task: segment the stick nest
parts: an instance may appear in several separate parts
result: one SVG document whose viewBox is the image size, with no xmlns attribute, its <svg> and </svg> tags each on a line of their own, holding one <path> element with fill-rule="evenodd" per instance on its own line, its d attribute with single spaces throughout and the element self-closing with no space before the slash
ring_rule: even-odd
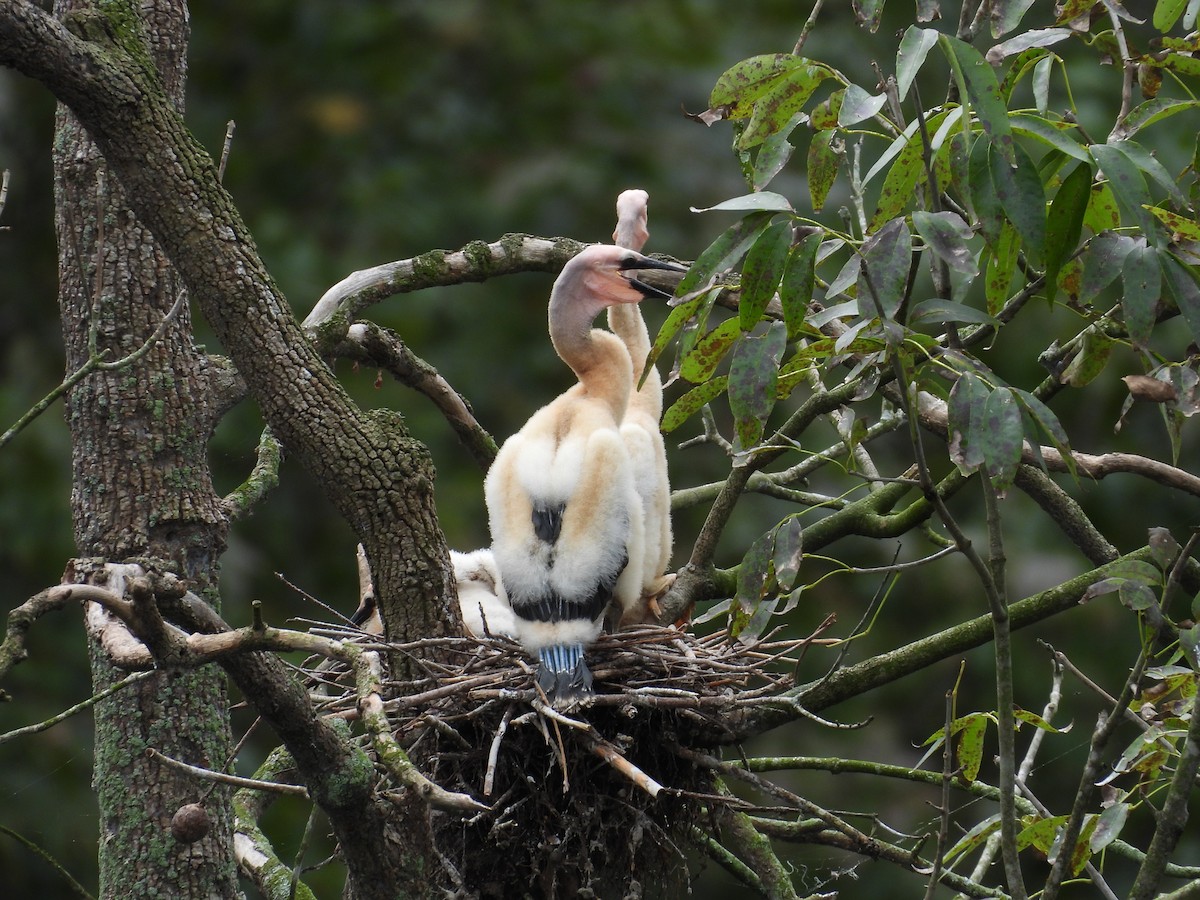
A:
<svg viewBox="0 0 1200 900">
<path fill-rule="evenodd" d="M 687 757 L 686 751 L 717 746 L 731 740 L 730 721 L 757 706 L 796 703 L 779 695 L 793 684 L 791 669 L 809 640 L 767 640 L 748 647 L 731 640 L 725 631 L 702 637 L 672 627 L 648 626 L 604 635 L 587 651 L 597 694 L 587 705 L 566 712 L 550 709 L 534 685 L 535 663 L 514 641 L 454 636 L 378 647 L 413 658 L 423 675 L 411 681 L 388 681 L 384 687 L 385 708 L 395 736 L 421 771 L 443 788 L 472 796 L 490 808 L 468 817 L 433 811 L 450 887 L 463 897 L 604 897 L 681 896 L 689 892 L 685 851 L 695 846 L 711 810 L 730 798 L 718 795 L 713 773 Z M 354 709 L 354 691 L 326 679 L 329 711 Z M 654 884 L 639 884 L 637 874 L 654 872 Z M 398 787 L 381 776 L 380 790 L 386 794 Z"/>
</svg>

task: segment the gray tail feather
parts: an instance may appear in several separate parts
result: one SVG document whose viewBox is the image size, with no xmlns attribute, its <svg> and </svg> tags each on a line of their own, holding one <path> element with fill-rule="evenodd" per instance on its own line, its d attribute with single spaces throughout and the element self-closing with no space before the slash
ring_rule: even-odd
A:
<svg viewBox="0 0 1200 900">
<path fill-rule="evenodd" d="M 537 674 L 537 684 L 546 694 L 552 705 L 569 704 L 592 695 L 592 675 L 584 660 L 582 644 L 547 646 L 538 651 L 540 663 Z"/>
</svg>

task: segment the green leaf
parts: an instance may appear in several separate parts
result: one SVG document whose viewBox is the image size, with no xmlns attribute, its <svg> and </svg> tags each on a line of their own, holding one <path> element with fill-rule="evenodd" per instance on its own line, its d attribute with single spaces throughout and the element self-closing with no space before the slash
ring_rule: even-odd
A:
<svg viewBox="0 0 1200 900">
<path fill-rule="evenodd" d="M 982 433 L 984 413 L 990 390 L 974 373 L 966 372 L 957 379 L 950 393 L 948 403 L 948 435 L 950 459 L 963 474 L 970 474 L 979 468 L 985 461 Z"/>
<path fill-rule="evenodd" d="M 985 819 L 972 828 L 950 848 L 944 853 L 943 862 L 948 864 L 956 858 L 970 853 L 982 847 L 992 835 L 998 832 L 1001 826 L 1000 816 L 996 814 Z"/>
<path fill-rule="evenodd" d="M 999 37 L 1012 30 L 1017 26 L 1024 15 L 1033 4 L 1034 0 L 994 0 L 991 15 L 991 33 L 993 37 Z"/>
<path fill-rule="evenodd" d="M 764 211 L 751 213 L 725 231 L 702 252 L 684 275 L 676 289 L 676 297 L 684 297 L 717 275 L 735 266 L 763 230 L 768 228 L 773 212 Z M 768 192 L 762 192 L 751 197 L 759 197 Z"/>
<path fill-rule="evenodd" d="M 1187 4 L 1187 0 L 1157 0 L 1152 21 L 1154 26 L 1158 31 L 1166 33 L 1174 26 Z"/>
<path fill-rule="evenodd" d="M 989 314 L 995 315 L 1003 308 L 1007 301 L 1016 266 L 1018 255 L 1018 243 L 1015 230 L 1010 223 L 1004 221 L 1001 232 L 985 268 L 985 295 Z"/>
<path fill-rule="evenodd" d="M 1181 550 L 1180 546 L 1169 530 L 1159 525 L 1148 529 L 1148 545 L 1155 560 L 1159 567 L 1165 571 L 1175 562 Z"/>
<path fill-rule="evenodd" d="M 845 90 L 842 104 L 838 118 L 838 125 L 843 128 L 855 125 L 874 116 L 882 109 L 886 102 L 886 94 L 871 95 L 863 88 L 855 84 L 849 84 Z"/>
<path fill-rule="evenodd" d="M 1032 88 L 1035 100 L 1035 105 L 1040 115 L 1047 116 L 1049 109 L 1049 82 L 1053 64 L 1058 58 L 1055 54 L 1048 53 L 1035 64 L 1032 80 Z"/>
<path fill-rule="evenodd" d="M 991 64 L 995 65 L 1009 57 L 1014 56 L 1033 48 L 1040 48 L 1052 45 L 1066 39 L 1072 35 L 1072 30 L 1065 28 L 1046 28 L 1031 30 L 994 46 L 987 51 L 985 58 Z"/>
<path fill-rule="evenodd" d="M 999 239 L 1004 218 L 1003 211 L 991 173 L 990 153 L 988 141 L 978 137 L 973 144 L 970 152 L 968 174 L 971 204 L 983 235 L 988 244 L 994 246 Z"/>
<path fill-rule="evenodd" d="M 960 732 L 957 749 L 958 760 L 961 770 L 962 777 L 967 783 L 972 783 L 977 779 L 983 758 L 984 744 L 988 722 L 988 717 L 980 715 L 971 717 Z"/>
<path fill-rule="evenodd" d="M 761 440 L 765 423 L 775 404 L 775 390 L 780 359 L 786 346 L 786 330 L 782 323 L 774 323 L 762 336 L 744 335 L 732 352 L 727 392 L 731 410 L 734 416 L 737 449 L 744 451 L 756 446 Z"/>
<path fill-rule="evenodd" d="M 1187 199 L 1177 185 L 1175 177 L 1148 151 L 1138 143 L 1131 140 L 1123 140 L 1112 145 L 1125 155 L 1134 165 L 1168 194 L 1176 205 L 1185 208 L 1189 206 Z"/>
<path fill-rule="evenodd" d="M 663 433 L 671 433 L 707 404 L 726 391 L 728 380 L 727 376 L 719 376 L 697 386 L 683 395 L 664 413 L 660 426 Z"/>
<path fill-rule="evenodd" d="M 700 213 L 716 211 L 731 211 L 752 212 L 761 211 L 784 212 L 792 212 L 793 208 L 787 198 L 778 193 L 766 191 L 760 191 L 727 200 L 707 208 L 700 208 L 692 207 L 691 212 Z"/>
<path fill-rule="evenodd" d="M 927 173 L 923 157 L 921 140 L 914 127 L 915 121 L 893 144 L 903 141 L 887 174 L 880 191 L 877 207 L 868 226 L 868 233 L 875 232 L 884 223 L 894 218 L 912 203 L 920 186 L 927 182 Z M 878 170 L 879 163 L 872 167 L 869 176 Z"/>
<path fill-rule="evenodd" d="M 748 252 L 742 271 L 739 317 L 742 331 L 750 331 L 755 327 L 775 294 L 782 276 L 792 238 L 792 227 L 790 221 L 785 220 L 774 223 L 759 236 Z"/>
<path fill-rule="evenodd" d="M 975 48 L 958 39 L 939 34 L 939 39 L 956 77 L 968 96 L 991 147 L 998 156 L 1010 165 L 1016 164 L 1013 138 L 1007 110 L 1000 93 L 998 83 L 991 67 Z"/>
<path fill-rule="evenodd" d="M 867 26 L 869 31 L 873 33 L 878 29 L 886 0 L 852 0 L 853 11 L 859 23 Z"/>
<path fill-rule="evenodd" d="M 984 466 L 997 492 L 1002 496 L 1013 482 L 1021 456 L 1023 437 L 1021 410 L 1011 389 L 1004 387 L 998 387 L 990 393 L 984 406 L 982 427 L 980 437 L 983 446 Z"/>
<path fill-rule="evenodd" d="M 754 102 L 771 90 L 786 73 L 795 68 L 810 65 L 812 61 L 790 54 L 768 54 L 752 57 L 741 61 L 724 72 L 718 79 L 712 90 L 709 103 L 711 108 L 728 107 L 725 118 L 736 119 L 749 118 L 753 112 Z"/>
<path fill-rule="evenodd" d="M 858 282 L 858 294 L 861 312 L 868 317 L 877 314 L 881 306 L 883 318 L 893 318 L 904 300 L 912 255 L 911 235 L 903 219 L 894 219 L 869 238 L 862 247 L 862 254 L 864 271 L 860 271 Z M 875 294 L 872 302 L 872 288 Z"/>
<path fill-rule="evenodd" d="M 1131 806 L 1127 803 L 1121 801 L 1113 804 L 1103 811 L 1099 817 L 1096 827 L 1089 839 L 1089 848 L 1093 854 L 1102 852 L 1106 847 L 1119 837 L 1127 819 Z"/>
<path fill-rule="evenodd" d="M 773 563 L 776 578 L 782 590 L 789 591 L 793 587 L 800 568 L 803 554 L 802 526 L 798 516 L 790 516 L 777 527 L 775 534 Z"/>
<path fill-rule="evenodd" d="M 1087 211 L 1084 220 L 1084 225 L 1095 234 L 1119 228 L 1121 224 L 1120 214 L 1113 194 L 1110 185 L 1106 181 L 1093 184 Z"/>
<path fill-rule="evenodd" d="M 1134 239 L 1125 235 L 1109 231 L 1105 231 L 1098 234 L 1090 241 L 1085 255 L 1083 276 L 1081 282 L 1079 299 L 1085 303 L 1090 302 L 1103 290 L 1115 280 L 1122 270 L 1125 258 L 1135 245 Z"/>
<path fill-rule="evenodd" d="M 810 64 L 790 68 L 765 92 L 754 101 L 752 117 L 737 142 L 738 149 L 748 150 L 760 144 L 769 137 L 783 129 L 804 106 L 820 84 L 834 75 L 824 66 Z"/>
<path fill-rule="evenodd" d="M 1022 407 L 1025 414 L 1029 416 L 1064 458 L 1070 471 L 1074 474 L 1074 464 L 1067 433 L 1054 413 L 1044 402 L 1032 394 L 1021 389 L 1013 389 L 1018 402 Z"/>
<path fill-rule="evenodd" d="M 1070 725 L 1063 729 L 1058 729 L 1051 725 L 1041 716 L 1028 710 L 1023 709 L 1019 707 L 1014 707 L 1013 713 L 1016 720 L 1032 725 L 1040 730 L 1050 733 L 1057 734 L 1065 733 L 1070 730 Z"/>
<path fill-rule="evenodd" d="M 1090 163 L 1081 163 L 1064 179 L 1051 204 L 1046 228 L 1045 277 L 1047 296 L 1053 298 L 1056 292 L 1058 274 L 1064 261 L 1075 251 L 1080 239 L 1084 217 L 1091 194 L 1092 170 Z"/>
<path fill-rule="evenodd" d="M 902 38 L 899 47 L 896 65 L 896 75 L 898 96 L 900 100 L 904 100 L 919 70 L 923 64 L 930 50 L 937 42 L 939 34 L 935 29 L 922 29 L 909 25 Z"/>
<path fill-rule="evenodd" d="M 1113 340 L 1101 330 L 1090 327 L 1084 330 L 1079 350 L 1059 377 L 1062 382 L 1077 388 L 1083 387 L 1099 376 L 1105 367 L 1113 349 Z"/>
<path fill-rule="evenodd" d="M 912 213 L 913 226 L 937 256 L 945 262 L 952 269 L 967 274 L 973 274 L 977 271 L 973 255 L 967 243 L 972 234 L 971 229 L 963 219 L 955 212 L 941 212 L 933 213 L 922 210 L 917 210 Z"/>
<path fill-rule="evenodd" d="M 809 125 L 815 131 L 836 129 L 841 106 L 844 98 L 845 89 L 833 91 L 828 98 L 815 106 L 809 115 Z"/>
<path fill-rule="evenodd" d="M 1146 212 L 1144 207 L 1153 205 L 1143 175 L 1126 154 L 1113 145 L 1095 144 L 1090 147 L 1090 151 L 1108 180 L 1125 222 L 1138 224 L 1147 239 L 1156 246 L 1165 243 L 1161 228 L 1155 219 Z"/>
<path fill-rule="evenodd" d="M 724 321 L 698 341 L 692 349 L 681 360 L 679 371 L 681 377 L 694 384 L 699 384 L 708 380 L 741 333 L 738 319 L 732 318 Z"/>
<path fill-rule="evenodd" d="M 1125 257 L 1122 273 L 1123 291 L 1121 302 L 1126 328 L 1130 338 L 1136 346 L 1143 347 L 1147 343 L 1156 320 L 1159 299 L 1162 293 L 1162 273 L 1157 250 L 1139 240 Z"/>
<path fill-rule="evenodd" d="M 980 310 L 960 303 L 934 298 L 917 303 L 912 309 L 908 317 L 908 325 L 915 326 L 923 321 L 942 324 L 952 322 L 970 324 L 998 324 L 996 319 Z"/>
<path fill-rule="evenodd" d="M 1074 130 L 1075 126 L 1068 123 L 1056 123 L 1043 118 L 1025 114 L 1014 114 L 1010 119 L 1014 134 L 1030 137 L 1049 147 L 1058 150 L 1067 156 L 1090 165 L 1092 161 L 1087 148 L 1069 135 L 1067 131 Z"/>
<path fill-rule="evenodd" d="M 676 307 L 669 314 L 660 329 L 651 348 L 642 377 L 643 378 L 668 345 L 691 318 L 697 314 L 705 304 L 711 301 L 718 288 L 700 293 Z"/>
<path fill-rule="evenodd" d="M 790 250 L 780 287 L 780 297 L 789 341 L 794 340 L 803 332 L 808 307 L 813 297 L 816 254 L 821 241 L 820 232 L 808 235 Z"/>
<path fill-rule="evenodd" d="M 1170 253 L 1160 250 L 1159 261 L 1177 305 L 1191 332 L 1194 341 L 1200 341 L 1200 289 L 1197 285 L 1195 276 L 1191 268 L 1184 265 Z"/>
<path fill-rule="evenodd" d="M 1173 239 L 1200 243 L 1200 225 L 1194 220 L 1160 207 L 1148 207 L 1147 211 L 1153 215 L 1167 227 L 1173 234 Z"/>
<path fill-rule="evenodd" d="M 1000 205 L 1022 239 L 1023 248 L 1026 255 L 1034 265 L 1040 267 L 1045 254 L 1046 232 L 1046 205 L 1043 185 L 1036 167 L 1021 145 L 1014 145 L 1013 152 L 1017 160 L 1016 168 L 1011 167 L 993 147 L 989 147 L 989 154 L 992 179 Z"/>
<path fill-rule="evenodd" d="M 813 211 L 820 212 L 838 173 L 843 153 L 842 146 L 835 130 L 822 130 L 813 135 L 807 155 L 807 167 L 808 183 Z"/>
<path fill-rule="evenodd" d="M 1181 112 L 1187 112 L 1200 108 L 1200 100 L 1183 100 L 1165 97 L 1158 97 L 1144 102 L 1133 108 L 1120 124 L 1121 134 L 1126 137 L 1132 136 L 1143 128 Z"/>
<path fill-rule="evenodd" d="M 1045 854 L 1048 854 L 1053 844 L 1058 832 L 1066 822 L 1068 817 L 1064 815 L 1050 818 L 1037 818 L 1018 833 L 1017 840 L 1018 849 L 1034 846 Z"/>
<path fill-rule="evenodd" d="M 793 155 L 795 147 L 789 140 L 790 134 L 804 119 L 804 113 L 797 113 L 785 128 L 767 138 L 763 143 L 754 161 L 753 174 L 753 184 L 755 191 L 761 192 L 783 168 Z"/>
<path fill-rule="evenodd" d="M 738 570 L 736 599 L 738 604 L 744 611 L 752 612 L 763 596 L 769 574 L 772 557 L 773 534 L 769 532 L 758 537 L 751 545 L 744 557 Z"/>
</svg>

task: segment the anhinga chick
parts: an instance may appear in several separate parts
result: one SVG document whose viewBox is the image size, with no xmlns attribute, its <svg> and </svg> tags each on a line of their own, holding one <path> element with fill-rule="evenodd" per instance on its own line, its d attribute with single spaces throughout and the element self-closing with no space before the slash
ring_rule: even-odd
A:
<svg viewBox="0 0 1200 900">
<path fill-rule="evenodd" d="M 604 308 L 638 302 L 646 295 L 662 293 L 632 277 L 636 269 L 679 269 L 616 246 L 590 246 L 568 262 L 554 284 L 549 305 L 549 332 L 555 350 L 574 372 L 579 382 L 538 411 L 502 447 L 484 481 L 495 559 L 514 614 L 518 640 L 540 659 L 537 683 L 553 703 L 566 706 L 591 693 L 591 674 L 583 659 L 584 647 L 597 637 L 612 599 L 624 610 L 637 602 L 642 590 L 644 526 L 641 500 L 636 490 L 634 466 L 619 430 L 633 392 L 633 364 L 621 338 L 591 325 Z"/>
</svg>

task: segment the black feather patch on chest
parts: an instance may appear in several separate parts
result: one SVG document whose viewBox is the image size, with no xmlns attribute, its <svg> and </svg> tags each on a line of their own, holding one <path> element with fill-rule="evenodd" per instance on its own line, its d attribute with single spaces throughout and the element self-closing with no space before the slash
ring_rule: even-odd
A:
<svg viewBox="0 0 1200 900">
<path fill-rule="evenodd" d="M 532 511 L 532 523 L 535 535 L 541 540 L 549 544 L 555 544 L 560 536 L 565 508 L 565 503 L 551 505 L 536 505 Z"/>
<path fill-rule="evenodd" d="M 616 583 L 628 561 L 628 556 L 624 555 L 618 566 L 612 571 L 604 574 L 596 583 L 589 596 L 566 598 L 555 592 L 531 600 L 512 593 L 509 598 L 515 615 L 528 621 L 555 622 L 573 620 L 593 621 L 604 614 L 612 598 Z"/>
</svg>

